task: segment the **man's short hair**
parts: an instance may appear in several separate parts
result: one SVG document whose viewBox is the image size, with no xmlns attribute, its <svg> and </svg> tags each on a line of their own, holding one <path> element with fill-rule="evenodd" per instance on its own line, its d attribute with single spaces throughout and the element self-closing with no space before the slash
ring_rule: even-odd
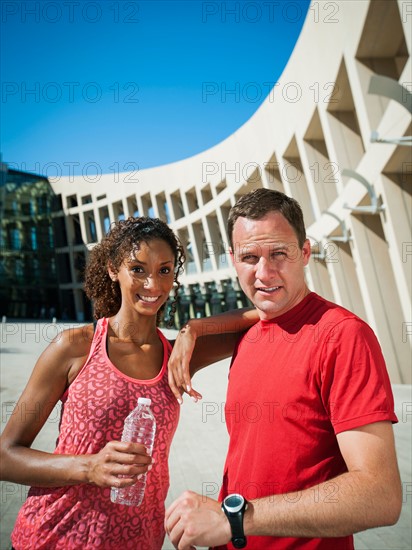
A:
<svg viewBox="0 0 412 550">
<path fill-rule="evenodd" d="M 257 220 L 264 218 L 269 213 L 273 211 L 277 211 L 281 213 L 292 227 L 296 234 L 298 241 L 299 247 L 302 248 L 306 239 L 306 233 L 302 209 L 297 201 L 281 192 L 263 188 L 258 188 L 242 196 L 231 209 L 228 218 L 228 234 L 231 248 L 233 248 L 233 230 L 236 220 L 240 217 Z"/>
</svg>

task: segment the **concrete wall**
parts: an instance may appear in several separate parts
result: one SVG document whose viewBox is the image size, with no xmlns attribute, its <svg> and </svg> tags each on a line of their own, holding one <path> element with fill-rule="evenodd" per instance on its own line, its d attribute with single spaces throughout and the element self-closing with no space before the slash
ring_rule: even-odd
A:
<svg viewBox="0 0 412 550">
<path fill-rule="evenodd" d="M 312 2 L 300 37 L 284 72 L 259 109 L 246 123 L 228 138 L 214 147 L 185 160 L 138 172 L 106 174 L 96 182 L 80 177 L 61 179 L 53 184 L 55 192 L 62 194 L 69 232 L 73 232 L 73 216 L 77 216 L 84 241 L 91 246 L 105 234 L 109 221 L 132 215 L 154 215 L 170 223 L 190 252 L 191 260 L 182 281 L 185 285 L 232 280 L 236 286 L 236 275 L 229 258 L 226 225 L 228 211 L 239 196 L 257 187 L 278 189 L 294 197 L 302 204 L 308 233 L 315 254 L 307 270 L 308 283 L 312 289 L 356 312 L 373 327 L 381 343 L 393 383 L 411 383 L 411 283 L 412 279 L 411 196 L 411 148 L 404 145 L 372 141 L 371 134 L 376 130 L 380 138 L 391 139 L 411 135 L 409 102 L 411 85 L 411 24 L 410 2 L 402 0 L 377 0 L 353 2 L 343 0 L 326 3 Z M 400 92 L 400 101 L 388 98 L 383 92 L 369 93 L 371 78 L 378 75 L 384 77 Z M 77 307 L 82 308 L 81 283 L 69 285 L 76 293 Z M 73 263 L 73 250 L 69 246 L 66 252 Z"/>
</svg>

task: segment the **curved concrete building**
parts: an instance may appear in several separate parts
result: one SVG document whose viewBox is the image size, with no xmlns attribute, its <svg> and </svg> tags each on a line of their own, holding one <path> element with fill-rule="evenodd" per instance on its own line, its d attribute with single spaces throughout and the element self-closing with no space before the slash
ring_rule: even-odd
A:
<svg viewBox="0 0 412 550">
<path fill-rule="evenodd" d="M 412 325 L 411 307 L 412 257 L 411 217 L 411 101 L 411 45 L 412 2 L 402 0 L 336 1 L 312 2 L 296 47 L 281 77 L 257 112 L 237 131 L 216 146 L 188 159 L 135 173 L 107 174 L 93 182 L 91 178 L 73 177 L 51 182 L 55 192 L 61 194 L 69 243 L 75 244 L 58 249 L 62 262 L 70 268 L 72 280 L 61 286 L 62 291 L 74 291 L 77 312 L 85 308 L 77 266 L 84 252 L 83 242 L 91 246 L 105 234 L 111 221 L 131 215 L 148 215 L 163 218 L 176 231 L 187 250 L 188 263 L 182 283 L 189 286 L 199 284 L 204 288 L 214 282 L 220 287 L 230 280 L 237 289 L 236 275 L 228 254 L 226 223 L 229 211 L 239 196 L 257 187 L 276 188 L 297 199 L 303 207 L 308 235 L 312 243 L 313 257 L 307 270 L 308 283 L 311 289 L 355 312 L 373 327 L 381 343 L 393 383 L 411 383 L 411 351 Z"/>
</svg>

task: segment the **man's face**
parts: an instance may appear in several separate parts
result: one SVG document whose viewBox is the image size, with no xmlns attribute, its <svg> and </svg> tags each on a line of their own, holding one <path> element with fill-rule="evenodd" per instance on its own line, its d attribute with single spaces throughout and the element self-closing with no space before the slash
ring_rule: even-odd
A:
<svg viewBox="0 0 412 550">
<path fill-rule="evenodd" d="M 261 319 L 271 319 L 285 313 L 299 303 L 309 292 L 304 279 L 304 268 L 308 263 L 310 256 L 310 242 L 306 240 L 302 249 L 299 247 L 297 237 L 292 227 L 280 212 L 272 211 L 260 220 L 254 220 L 241 217 L 237 219 L 234 225 L 232 239 L 233 245 L 232 256 L 241 287 L 247 296 L 257 308 Z"/>
</svg>

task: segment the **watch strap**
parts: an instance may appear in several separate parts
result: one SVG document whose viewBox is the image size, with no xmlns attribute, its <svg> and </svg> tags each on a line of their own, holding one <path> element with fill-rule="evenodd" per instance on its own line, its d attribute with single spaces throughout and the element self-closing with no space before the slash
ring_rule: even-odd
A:
<svg viewBox="0 0 412 550">
<path fill-rule="evenodd" d="M 225 504 L 226 503 L 222 502 L 222 508 L 229 522 L 231 529 L 232 536 L 231 541 L 235 549 L 236 548 L 245 548 L 247 542 L 244 533 L 243 525 L 244 513 L 247 507 L 247 502 L 248 501 L 244 500 L 244 504 L 241 510 L 236 513 L 230 512 L 225 508 Z"/>
</svg>

